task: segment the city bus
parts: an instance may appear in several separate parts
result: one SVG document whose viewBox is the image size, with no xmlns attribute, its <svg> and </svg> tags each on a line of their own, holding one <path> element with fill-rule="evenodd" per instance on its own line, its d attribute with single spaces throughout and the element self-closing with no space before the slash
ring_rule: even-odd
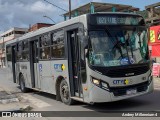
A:
<svg viewBox="0 0 160 120">
<path fill-rule="evenodd" d="M 150 93 L 153 91 L 153 83 L 151 71 L 152 64 L 149 57 L 147 28 L 143 17 L 134 13 L 121 13 L 117 12 L 113 13 L 107 12 L 103 13 L 85 14 L 46 28 L 42 28 L 36 31 L 30 32 L 18 38 L 6 43 L 6 54 L 7 60 L 6 60 L 8 68 L 13 72 L 13 82 L 19 84 L 22 92 L 26 92 L 30 89 L 34 89 L 40 91 L 56 95 L 56 100 L 61 101 L 69 106 L 75 102 L 73 101 L 79 101 L 91 104 L 105 102 L 111 102 L 125 99 Z"/>
</svg>

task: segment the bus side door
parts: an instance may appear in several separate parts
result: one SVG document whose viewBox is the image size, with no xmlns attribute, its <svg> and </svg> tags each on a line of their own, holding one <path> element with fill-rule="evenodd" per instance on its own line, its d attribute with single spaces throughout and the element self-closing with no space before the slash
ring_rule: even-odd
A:
<svg viewBox="0 0 160 120">
<path fill-rule="evenodd" d="M 36 88 L 40 89 L 40 85 L 39 74 L 39 69 L 37 68 L 39 68 L 38 53 L 38 40 L 33 40 L 35 41 L 30 41 L 30 65 L 31 79 L 32 88 Z"/>
<path fill-rule="evenodd" d="M 82 72 L 81 74 L 82 69 L 81 58 L 81 52 L 80 41 L 78 37 L 78 28 L 70 30 L 67 33 L 68 50 L 69 67 L 70 82 L 71 94 L 73 96 L 80 97 L 78 98 L 83 98 L 82 81 L 82 76 L 81 78 Z"/>
</svg>

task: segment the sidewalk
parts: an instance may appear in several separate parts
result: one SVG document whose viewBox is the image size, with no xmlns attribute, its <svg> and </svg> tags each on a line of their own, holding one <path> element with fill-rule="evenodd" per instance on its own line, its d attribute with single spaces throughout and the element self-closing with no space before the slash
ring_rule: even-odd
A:
<svg viewBox="0 0 160 120">
<path fill-rule="evenodd" d="M 154 89 L 159 89 L 160 91 L 160 78 L 156 77 L 153 78 L 154 82 Z"/>
<path fill-rule="evenodd" d="M 29 102 L 28 102 L 24 100 L 23 101 L 21 97 L 20 96 L 21 92 L 19 88 L 18 89 L 18 85 L 13 83 L 13 79 L 12 75 L 9 70 L 5 68 L 1 68 L 0 71 L 0 111 L 16 111 L 22 109 L 26 109 L 24 108 L 29 106 Z"/>
</svg>

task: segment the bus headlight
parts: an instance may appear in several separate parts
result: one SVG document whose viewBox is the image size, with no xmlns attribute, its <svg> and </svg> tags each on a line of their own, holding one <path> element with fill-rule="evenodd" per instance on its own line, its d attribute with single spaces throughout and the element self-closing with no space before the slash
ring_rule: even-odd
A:
<svg viewBox="0 0 160 120">
<path fill-rule="evenodd" d="M 110 90 L 108 88 L 108 84 L 107 83 L 95 78 L 92 78 L 92 83 L 101 88 L 105 89 L 106 90 Z"/>
<path fill-rule="evenodd" d="M 100 80 L 93 78 L 92 80 L 95 85 L 100 85 Z"/>
</svg>

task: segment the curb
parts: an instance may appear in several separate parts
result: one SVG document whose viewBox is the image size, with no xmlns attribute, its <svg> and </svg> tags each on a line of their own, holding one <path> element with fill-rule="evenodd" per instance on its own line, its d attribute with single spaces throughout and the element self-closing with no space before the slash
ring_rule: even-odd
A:
<svg viewBox="0 0 160 120">
<path fill-rule="evenodd" d="M 4 110 L 4 112 L 18 112 L 31 111 L 33 109 L 30 105 L 26 105 L 24 106 L 19 108 L 13 109 Z"/>
<path fill-rule="evenodd" d="M 19 102 L 19 101 L 18 97 L 14 94 L 9 93 L 11 92 L 4 91 L 0 91 L 0 102 L 1 104 L 5 104 L 15 102 Z"/>
<path fill-rule="evenodd" d="M 1 105 L 2 104 L 5 104 L 15 102 L 19 102 L 18 98 L 12 98 L 10 99 L 4 99 L 0 100 Z"/>
</svg>

